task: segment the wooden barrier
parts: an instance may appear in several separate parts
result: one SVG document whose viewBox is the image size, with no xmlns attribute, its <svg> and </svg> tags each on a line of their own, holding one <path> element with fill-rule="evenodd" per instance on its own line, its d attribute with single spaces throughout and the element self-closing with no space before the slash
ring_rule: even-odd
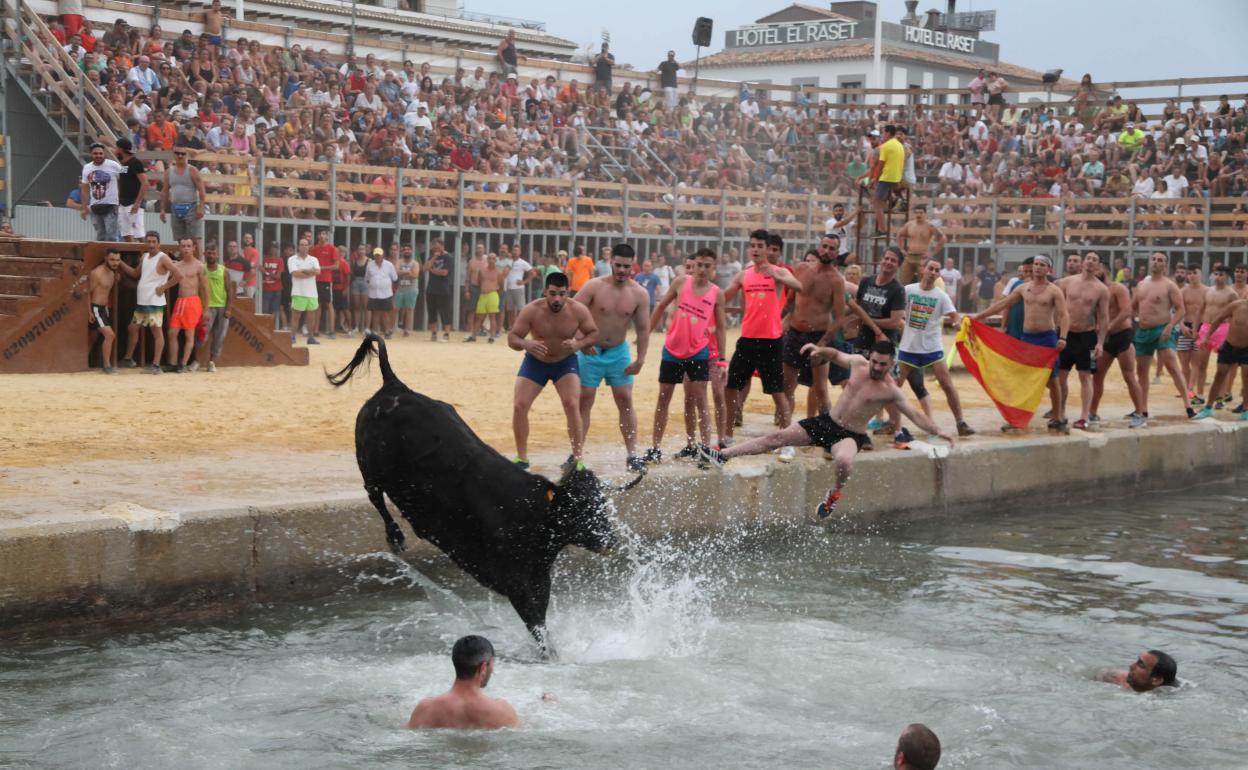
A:
<svg viewBox="0 0 1248 770">
<path fill-rule="evenodd" d="M 117 249 L 129 263 L 135 264 L 144 247 L 136 243 L 89 243 L 0 239 L 0 373 L 80 372 L 88 369 L 94 348 L 87 329 L 90 301 L 86 277 L 89 271 L 103 262 L 108 249 Z M 308 365 L 307 349 L 292 347 L 288 334 L 274 332 L 272 315 L 256 313 L 251 299 L 233 298 L 230 325 L 219 363 L 224 366 Z M 134 283 L 121 279 L 110 300 L 118 348 L 124 351 L 128 321 L 134 305 Z M 170 305 L 176 298 L 176 289 L 169 296 Z M 172 253 L 173 247 L 165 246 L 165 252 Z"/>
</svg>

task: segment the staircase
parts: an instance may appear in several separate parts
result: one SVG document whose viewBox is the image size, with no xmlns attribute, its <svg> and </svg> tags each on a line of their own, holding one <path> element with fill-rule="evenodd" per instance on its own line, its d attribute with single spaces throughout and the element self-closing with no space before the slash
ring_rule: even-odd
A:
<svg viewBox="0 0 1248 770">
<path fill-rule="evenodd" d="M 612 182 L 627 181 L 646 183 L 642 170 L 657 172 L 661 184 L 672 186 L 678 181 L 674 172 L 646 143 L 635 139 L 632 134 L 615 128 L 596 127 L 580 133 L 584 140 L 580 145 L 580 150 L 589 152 L 599 168 Z"/>
<path fill-rule="evenodd" d="M 80 163 L 87 147 L 95 141 L 102 141 L 111 146 L 113 138 L 128 133 L 125 122 L 99 90 L 89 86 L 76 63 L 57 42 L 40 16 L 23 0 L 0 0 L 2 40 L 5 45 L 3 84 L 5 89 L 19 89 L 31 100 L 61 142 L 57 150 L 44 165 L 45 170 L 60 152 L 70 153 L 76 163 Z M 5 198 L 20 202 L 31 184 L 42 174 L 42 168 L 21 191 L 8 191 Z M 6 136 L 9 127 L 0 126 Z"/>
<path fill-rule="evenodd" d="M 139 244 L 80 243 L 0 237 L 0 373 L 78 372 L 87 370 L 91 349 L 87 328 L 89 301 L 86 282 L 87 272 L 102 262 L 107 248 L 118 248 L 132 263 L 143 247 Z M 308 365 L 308 349 L 292 347 L 288 333 L 274 333 L 272 315 L 255 313 L 252 301 L 239 298 L 232 305 L 232 319 L 221 358 L 221 366 Z M 122 305 L 133 307 L 133 287 L 123 285 L 119 292 L 127 294 L 124 304 L 115 292 L 112 310 L 119 334 L 118 345 L 123 351 L 129 314 L 118 312 Z"/>
</svg>

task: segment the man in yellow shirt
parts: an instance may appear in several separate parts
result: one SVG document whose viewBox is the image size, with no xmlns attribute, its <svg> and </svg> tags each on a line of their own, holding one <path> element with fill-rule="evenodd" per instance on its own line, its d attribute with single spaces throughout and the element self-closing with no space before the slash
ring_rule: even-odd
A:
<svg viewBox="0 0 1248 770">
<path fill-rule="evenodd" d="M 885 140 L 879 147 L 875 163 L 871 172 L 871 177 L 875 185 L 873 193 L 873 206 L 875 214 L 877 235 L 883 235 L 885 231 L 885 211 L 888 200 L 902 179 L 904 167 L 905 149 L 896 136 L 897 130 L 894 125 L 890 124 L 884 127 Z"/>
</svg>

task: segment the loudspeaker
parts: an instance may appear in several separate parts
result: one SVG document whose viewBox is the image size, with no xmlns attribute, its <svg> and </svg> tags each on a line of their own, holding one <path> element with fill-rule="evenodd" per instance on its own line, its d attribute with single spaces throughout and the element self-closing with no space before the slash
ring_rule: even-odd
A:
<svg viewBox="0 0 1248 770">
<path fill-rule="evenodd" d="M 713 20 L 706 17 L 698 17 L 695 23 L 692 34 L 692 40 L 695 46 L 705 47 L 710 46 L 713 26 Z"/>
</svg>

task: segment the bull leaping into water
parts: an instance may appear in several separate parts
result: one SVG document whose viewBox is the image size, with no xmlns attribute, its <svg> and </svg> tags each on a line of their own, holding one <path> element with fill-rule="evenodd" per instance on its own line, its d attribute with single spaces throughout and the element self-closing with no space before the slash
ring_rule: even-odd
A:
<svg viewBox="0 0 1248 770">
<path fill-rule="evenodd" d="M 388 510 L 384 497 L 388 496 L 418 536 L 435 545 L 482 585 L 507 597 L 545 655 L 551 651 L 546 629 L 552 565 L 563 548 L 573 544 L 600 554 L 614 545 L 617 535 L 606 513 L 608 488 L 589 470 L 570 469 L 557 484 L 521 469 L 479 439 L 451 405 L 414 392 L 400 381 L 391 368 L 383 340 L 369 332 L 349 364 L 337 373 L 325 375 L 335 387 L 351 380 L 358 367 L 374 355 L 378 358 L 384 384 L 360 409 L 356 423 L 356 456 L 368 497 L 383 518 L 387 541 L 396 553 L 404 549 L 404 534 Z M 629 488 L 641 480 L 641 474 L 622 488 Z"/>
</svg>

